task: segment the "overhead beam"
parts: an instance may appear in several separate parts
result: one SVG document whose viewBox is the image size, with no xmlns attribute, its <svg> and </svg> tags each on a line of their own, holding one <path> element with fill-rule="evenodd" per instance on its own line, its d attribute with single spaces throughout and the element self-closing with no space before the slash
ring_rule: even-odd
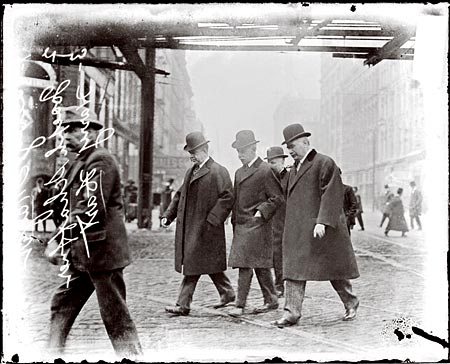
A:
<svg viewBox="0 0 450 364">
<path fill-rule="evenodd" d="M 321 29 L 323 27 L 329 24 L 332 20 L 333 19 L 330 18 L 326 19 L 320 23 L 319 23 L 310 29 L 308 29 L 311 24 L 311 23 L 304 24 L 304 26 L 300 32 L 300 33 L 296 35 L 295 39 L 291 40 L 291 44 L 296 45 L 298 45 L 301 40 L 302 39 L 306 36 L 310 36 L 317 35 Z"/>
<path fill-rule="evenodd" d="M 370 53 L 372 54 L 364 61 L 364 65 L 374 66 L 384 59 L 386 59 L 390 57 L 399 55 L 400 47 L 404 45 L 414 34 L 410 31 L 403 30 L 394 38 L 378 50 Z"/>
<path fill-rule="evenodd" d="M 67 66 L 76 65 L 77 67 L 80 63 L 85 66 L 89 66 L 98 68 L 119 69 L 117 70 L 135 71 L 136 66 L 130 63 L 118 62 L 106 61 L 97 59 L 89 58 L 82 58 L 71 60 L 70 57 L 55 57 L 55 61 L 51 58 L 44 57 L 40 54 L 32 53 L 28 59 L 35 61 L 40 61 L 46 63 Z M 153 73 L 167 76 L 171 74 L 166 71 L 156 68 L 149 68 Z"/>
<path fill-rule="evenodd" d="M 334 58 L 344 58 L 363 59 L 367 59 L 368 55 L 366 54 L 343 53 L 342 53 L 333 53 L 332 56 Z M 385 59 L 394 60 L 413 60 L 415 55 L 411 54 L 401 54 L 399 55 L 393 55 L 385 58 Z"/>
</svg>

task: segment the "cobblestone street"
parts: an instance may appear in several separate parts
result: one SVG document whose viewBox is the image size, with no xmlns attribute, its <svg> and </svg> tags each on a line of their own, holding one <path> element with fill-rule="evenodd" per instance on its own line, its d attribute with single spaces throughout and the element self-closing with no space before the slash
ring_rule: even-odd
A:
<svg viewBox="0 0 450 364">
<path fill-rule="evenodd" d="M 359 296 L 361 303 L 356 321 L 342 322 L 344 308 L 329 282 L 308 282 L 302 317 L 297 326 L 281 329 L 272 326 L 269 322 L 281 317 L 284 298 L 280 298 L 280 308 L 272 312 L 235 318 L 228 315 L 231 305 L 220 309 L 211 308 L 220 299 L 208 276 L 203 276 L 198 284 L 189 316 L 179 317 L 166 314 L 163 307 L 175 303 L 182 276 L 174 271 L 173 254 L 174 231 L 152 231 L 136 229 L 136 222 L 127 224 L 134 261 L 125 271 L 128 304 L 136 324 L 145 353 L 143 361 L 262 361 L 267 358 L 278 357 L 289 361 L 312 360 L 409 359 L 413 361 L 432 361 L 446 358 L 448 354 L 441 346 L 416 335 L 400 340 L 394 332 L 396 327 L 392 320 L 403 318 L 430 333 L 430 327 L 426 327 L 425 296 L 424 265 L 426 261 L 424 232 L 411 231 L 406 238 L 383 236 L 383 230 L 377 226 L 378 215 L 366 214 L 366 231 L 354 230 L 352 238 L 358 261 L 361 277 L 353 281 L 355 293 Z M 48 333 L 49 305 L 52 291 L 61 280 L 58 276 L 58 267 L 49 265 L 43 256 L 43 246 L 35 245 L 28 260 L 23 282 L 26 300 L 23 321 L 28 328 L 28 337 L 21 337 L 22 343 L 30 350 L 18 353 L 21 361 L 53 360 L 45 356 L 45 345 Z M 93 295 L 81 312 L 69 336 L 65 360 L 116 360 L 99 313 L 95 295 Z M 256 279 L 254 277 L 248 306 L 262 305 L 262 296 Z M 236 289 L 237 270 L 228 269 L 227 273 Z M 447 332 L 437 331 L 432 327 L 433 334 L 445 338 Z M 228 250 L 231 242 L 231 227 L 227 225 Z"/>
</svg>

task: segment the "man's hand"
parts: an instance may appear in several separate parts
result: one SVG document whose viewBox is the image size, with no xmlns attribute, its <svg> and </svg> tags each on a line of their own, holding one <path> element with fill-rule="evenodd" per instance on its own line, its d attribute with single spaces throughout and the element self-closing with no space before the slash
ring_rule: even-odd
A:
<svg viewBox="0 0 450 364">
<path fill-rule="evenodd" d="M 161 223 L 162 227 L 166 228 L 169 227 L 170 223 L 169 224 L 167 218 L 163 217 L 161 220 Z"/>
<path fill-rule="evenodd" d="M 314 228 L 313 235 L 314 238 L 318 237 L 321 238 L 325 235 L 325 225 L 321 224 L 316 224 Z"/>
</svg>

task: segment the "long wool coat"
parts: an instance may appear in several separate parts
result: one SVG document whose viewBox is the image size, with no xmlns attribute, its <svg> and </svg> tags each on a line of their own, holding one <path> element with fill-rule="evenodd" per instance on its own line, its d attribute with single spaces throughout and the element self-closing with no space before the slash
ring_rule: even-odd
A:
<svg viewBox="0 0 450 364">
<path fill-rule="evenodd" d="M 283 278 L 293 280 L 332 280 L 358 278 L 359 274 L 355 257 L 346 225 L 343 209 L 344 191 L 338 168 L 332 159 L 313 150 L 312 150 L 302 164 L 298 172 L 293 167 L 290 172 L 287 190 L 286 215 L 283 239 Z M 325 224 L 325 236 L 321 238 L 313 238 L 313 231 L 316 223 Z"/>
<path fill-rule="evenodd" d="M 78 238 L 70 243 L 70 260 L 74 267 L 81 271 L 107 271 L 125 267 L 130 263 L 130 256 L 125 226 L 120 181 L 119 169 L 112 155 L 106 148 L 88 148 L 80 153 L 64 176 L 67 182 L 60 195 L 67 194 L 67 208 L 70 209 L 69 218 L 71 223 L 78 222 L 77 216 L 85 225 L 92 221 L 93 225 L 87 228 L 85 233 L 89 254 L 86 248 L 86 243 L 82 237 L 79 223 L 68 232 L 69 238 Z M 55 203 L 64 203 L 63 198 L 59 197 Z M 56 230 L 55 236 L 58 242 L 61 237 Z M 95 215 L 92 219 L 93 212 Z"/>
<path fill-rule="evenodd" d="M 248 169 L 241 167 L 236 171 L 234 188 L 235 192 L 235 202 L 232 213 L 233 237 L 229 260 L 229 266 L 235 268 L 269 268 L 273 267 L 273 247 L 272 218 L 276 211 L 283 204 L 283 198 L 281 186 L 267 163 L 258 158 Z M 262 217 L 256 217 L 254 216 L 257 211 L 261 211 Z"/>
<path fill-rule="evenodd" d="M 233 189 L 229 173 L 224 167 L 217 163 L 211 158 L 193 175 L 193 166 L 187 171 L 183 184 L 174 196 L 168 208 L 162 216 L 167 218 L 170 223 L 176 218 L 175 255 L 175 271 L 188 275 L 214 274 L 226 270 L 226 249 L 224 223 L 233 206 Z"/>
</svg>

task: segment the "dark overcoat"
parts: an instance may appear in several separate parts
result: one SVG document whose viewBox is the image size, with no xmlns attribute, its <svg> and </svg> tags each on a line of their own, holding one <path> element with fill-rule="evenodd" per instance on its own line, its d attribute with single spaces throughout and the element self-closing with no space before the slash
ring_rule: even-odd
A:
<svg viewBox="0 0 450 364">
<path fill-rule="evenodd" d="M 276 211 L 272 221 L 273 239 L 274 246 L 280 245 L 281 247 L 284 228 L 285 219 L 285 215 L 286 205 L 284 198 L 283 201 L 279 208 L 278 207 Z M 289 175 L 288 170 L 284 169 L 280 174 L 276 174 L 277 179 L 282 190 L 284 197 L 286 192 L 288 179 Z"/>
<path fill-rule="evenodd" d="M 236 171 L 234 188 L 235 194 L 235 202 L 232 213 L 233 237 L 229 260 L 229 266 L 235 268 L 273 268 L 273 246 L 272 217 L 283 202 L 283 196 L 281 187 L 270 167 L 267 163 L 258 158 L 249 168 L 241 167 Z M 262 217 L 254 217 L 257 211 L 261 213 Z"/>
<path fill-rule="evenodd" d="M 211 158 L 193 176 L 193 166 L 187 171 L 182 186 L 175 194 L 168 208 L 162 216 L 167 218 L 170 224 L 176 217 L 175 252 L 175 271 L 188 275 L 214 274 L 226 270 L 226 247 L 224 223 L 232 208 L 234 199 L 231 179 L 227 170 Z"/>
<path fill-rule="evenodd" d="M 398 231 L 407 232 L 408 230 L 407 224 L 404 215 L 404 209 L 402 201 L 399 196 L 395 196 L 390 202 L 388 211 L 389 217 L 389 221 L 386 230 L 391 230 Z"/>
<path fill-rule="evenodd" d="M 344 184 L 344 200 L 343 207 L 347 222 L 347 225 L 355 225 L 355 217 L 358 211 L 358 202 L 352 187 Z"/>
<path fill-rule="evenodd" d="M 355 257 L 346 224 L 343 208 L 344 192 L 339 170 L 334 161 L 329 157 L 312 150 L 308 155 L 298 171 L 293 167 L 289 173 L 289 178 L 287 190 L 286 215 L 283 239 L 283 278 L 293 280 L 333 280 L 357 278 L 359 274 Z M 313 229 L 317 223 L 326 225 L 325 236 L 321 238 L 313 238 Z"/>
<path fill-rule="evenodd" d="M 73 228 L 65 232 L 65 237 L 78 238 L 70 243 L 70 259 L 74 267 L 81 271 L 109 271 L 127 266 L 131 262 L 124 221 L 119 169 L 112 155 L 107 149 L 91 147 L 80 153 L 66 174 L 67 185 L 62 189 L 62 195 L 67 194 L 67 207 L 70 211 L 69 216 L 70 224 L 76 224 Z M 62 235 L 56 230 L 55 239 L 60 239 Z M 82 233 L 81 224 L 86 231 Z M 64 198 L 58 201 L 63 202 Z"/>
</svg>

